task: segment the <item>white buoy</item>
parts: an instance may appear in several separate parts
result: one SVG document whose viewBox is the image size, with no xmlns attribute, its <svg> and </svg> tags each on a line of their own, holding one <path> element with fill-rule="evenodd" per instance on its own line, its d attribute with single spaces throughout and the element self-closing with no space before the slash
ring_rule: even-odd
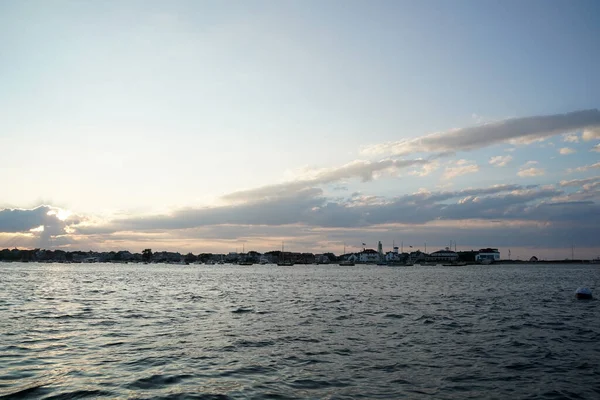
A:
<svg viewBox="0 0 600 400">
<path fill-rule="evenodd" d="M 589 288 L 581 287 L 575 291 L 575 295 L 577 299 L 592 299 L 592 292 Z"/>
</svg>

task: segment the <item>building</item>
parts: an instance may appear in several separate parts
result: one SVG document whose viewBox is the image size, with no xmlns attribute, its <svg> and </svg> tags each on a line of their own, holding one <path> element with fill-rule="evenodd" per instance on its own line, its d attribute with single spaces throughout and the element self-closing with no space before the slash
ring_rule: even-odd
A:
<svg viewBox="0 0 600 400">
<path fill-rule="evenodd" d="M 427 259 L 427 254 L 422 252 L 419 250 L 416 251 L 409 254 L 407 259 L 407 263 L 411 264 L 426 261 Z"/>
<path fill-rule="evenodd" d="M 366 249 L 359 253 L 359 262 L 362 263 L 376 263 L 380 261 L 380 253 L 372 249 Z"/>
<path fill-rule="evenodd" d="M 330 257 L 324 254 L 317 254 L 313 257 L 315 258 L 315 263 L 320 264 L 328 264 L 331 262 Z"/>
<path fill-rule="evenodd" d="M 439 250 L 429 254 L 426 259 L 431 262 L 452 262 L 457 261 L 459 257 L 458 253 L 454 252 L 447 247 L 443 250 Z"/>
<path fill-rule="evenodd" d="M 397 249 L 397 248 L 394 249 L 397 251 L 391 252 L 391 251 L 386 253 L 385 256 L 385 261 L 388 262 L 397 262 L 401 261 L 402 258 L 400 254 L 398 254 Z"/>
<path fill-rule="evenodd" d="M 498 250 L 499 249 L 488 248 L 484 248 L 486 249 L 480 249 L 478 253 L 475 257 L 475 261 L 478 262 L 483 263 L 487 263 L 494 262 L 500 260 L 500 254 Z"/>
</svg>

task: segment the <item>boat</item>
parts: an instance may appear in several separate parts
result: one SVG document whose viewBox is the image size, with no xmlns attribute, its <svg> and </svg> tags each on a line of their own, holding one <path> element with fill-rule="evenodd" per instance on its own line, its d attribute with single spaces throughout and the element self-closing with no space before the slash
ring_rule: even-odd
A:
<svg viewBox="0 0 600 400">
<path fill-rule="evenodd" d="M 354 266 L 355 264 L 355 262 L 347 259 L 339 262 L 338 265 L 343 266 Z M 342 257 L 346 255 L 345 250 L 346 247 L 344 242 L 344 248 Z"/>
<path fill-rule="evenodd" d="M 441 264 L 444 266 L 465 266 L 468 264 L 465 262 L 452 262 L 454 263 Z"/>
<path fill-rule="evenodd" d="M 575 291 L 575 295 L 577 299 L 584 299 L 588 300 L 593 298 L 592 296 L 592 292 L 589 288 L 581 287 Z"/>
<path fill-rule="evenodd" d="M 284 243 L 282 242 L 281 260 L 276 264 L 279 266 L 293 266 L 294 264 L 295 263 L 290 260 L 287 260 L 287 262 L 284 258 Z"/>
</svg>

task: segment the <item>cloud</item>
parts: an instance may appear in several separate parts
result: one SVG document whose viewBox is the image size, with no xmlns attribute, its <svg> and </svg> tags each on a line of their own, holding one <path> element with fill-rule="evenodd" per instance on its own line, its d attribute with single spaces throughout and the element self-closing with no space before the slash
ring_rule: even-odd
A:
<svg viewBox="0 0 600 400">
<path fill-rule="evenodd" d="M 562 192 L 552 188 L 540 188 L 536 186 L 504 185 L 497 185 L 492 187 L 468 189 L 457 191 L 435 192 L 422 191 L 392 199 L 387 199 L 376 196 L 367 196 L 356 193 L 346 200 L 334 201 L 323 198 L 321 189 L 313 189 L 287 197 L 218 207 L 178 210 L 170 214 L 127 218 L 115 220 L 108 224 L 109 231 L 106 226 L 100 226 L 100 231 L 96 231 L 93 227 L 76 227 L 78 234 L 90 234 L 126 231 L 146 231 L 195 228 L 203 226 L 222 225 L 259 226 L 265 225 L 272 226 L 299 224 L 316 227 L 363 227 L 387 223 L 422 223 L 439 219 L 490 218 L 500 218 L 507 213 L 502 208 L 513 204 L 526 203 L 538 199 L 561 195 Z M 446 204 L 454 199 L 456 204 Z"/>
<path fill-rule="evenodd" d="M 600 111 L 595 109 L 560 114 L 515 118 L 468 128 L 456 129 L 444 132 L 435 133 L 411 139 L 368 146 L 363 149 L 361 153 L 370 155 L 381 154 L 405 155 L 419 153 L 432 153 L 464 151 L 478 149 L 495 144 L 508 142 L 517 143 L 526 143 L 579 129 L 586 129 L 586 133 L 600 127 Z"/>
<path fill-rule="evenodd" d="M 517 174 L 518 176 L 523 177 L 530 177 L 541 176 L 545 174 L 545 170 L 540 168 L 530 167 L 532 168 L 521 168 Z"/>
<path fill-rule="evenodd" d="M 560 186 L 565 187 L 570 186 L 579 187 L 600 181 L 600 176 L 595 176 L 597 177 L 592 177 L 583 179 L 565 180 L 560 181 Z"/>
<path fill-rule="evenodd" d="M 18 208 L 0 210 L 0 233 L 26 234 L 34 236 L 36 241 L 35 246 L 48 246 L 51 240 L 55 241 L 57 236 L 61 235 L 65 235 L 71 232 L 71 226 L 81 222 L 81 217 L 77 216 L 66 210 L 56 207 L 46 205 L 42 205 L 32 209 Z"/>
<path fill-rule="evenodd" d="M 422 166 L 420 170 L 416 170 L 411 172 L 410 175 L 415 175 L 421 177 L 428 176 L 439 169 L 441 163 L 437 160 L 432 160 L 429 164 L 425 164 Z"/>
<path fill-rule="evenodd" d="M 559 153 L 562 155 L 568 155 L 576 153 L 576 150 L 575 150 L 571 148 L 564 147 L 564 148 L 559 149 Z"/>
<path fill-rule="evenodd" d="M 579 141 L 579 136 L 576 134 L 572 133 L 568 133 L 563 135 L 563 140 L 564 142 L 573 143 L 578 143 Z"/>
<path fill-rule="evenodd" d="M 405 238 L 415 239 L 415 232 L 427 231 L 430 238 L 446 235 L 450 232 L 462 243 L 486 239 L 490 245 L 496 245 L 503 233 L 511 232 L 515 240 L 531 246 L 540 235 L 545 238 L 539 242 L 552 243 L 563 235 L 571 235 L 586 242 L 588 235 L 599 236 L 600 210 L 597 203 L 590 201 L 574 201 L 572 199 L 589 197 L 599 181 L 591 179 L 561 181 L 561 188 L 586 187 L 591 191 L 557 201 L 565 192 L 552 186 L 507 184 L 450 191 L 433 191 L 423 190 L 393 198 L 386 198 L 353 193 L 350 197 L 332 200 L 324 197 L 322 190 L 314 188 L 275 198 L 215 207 L 179 209 L 167 214 L 120 218 L 97 225 L 79 223 L 71 224 L 72 233 L 59 236 L 55 242 L 70 243 L 78 248 L 158 248 L 188 249 L 193 252 L 233 248 L 242 240 L 250 240 L 264 250 L 277 248 L 281 240 L 292 241 L 300 248 L 326 248 L 335 240 L 341 242 L 354 235 L 364 241 L 368 238 L 376 240 L 403 232 Z M 19 214 L 21 232 L 38 227 L 38 220 L 27 220 L 31 213 Z M 519 228 L 536 233 L 534 239 L 524 233 L 519 235 Z M 14 235 L 31 235 L 21 240 L 31 240 L 34 234 L 26 231 Z"/>
<path fill-rule="evenodd" d="M 585 172 L 591 169 L 593 169 L 600 168 L 600 162 L 597 163 L 583 166 L 572 169 L 568 169 L 567 172 L 568 173 L 579 172 Z"/>
<path fill-rule="evenodd" d="M 598 144 L 594 146 L 590 151 L 596 152 L 600 152 L 600 144 Z"/>
<path fill-rule="evenodd" d="M 444 179 L 451 179 L 465 174 L 474 173 L 479 171 L 479 166 L 472 161 L 463 160 L 459 160 L 455 162 L 456 166 L 446 167 L 444 173 L 442 177 Z"/>
<path fill-rule="evenodd" d="M 62 233 L 67 225 L 78 222 L 78 218 L 67 211 L 59 208 L 45 205 L 42 205 L 32 209 L 24 209 L 20 208 L 10 209 L 0 209 L 0 232 L 28 232 L 37 229 L 40 233 L 41 231 Z M 43 229 L 38 228 L 42 225 Z"/>
<path fill-rule="evenodd" d="M 308 170 L 303 172 L 302 175 L 295 180 L 278 184 L 269 185 L 253 189 L 237 191 L 226 195 L 222 197 L 223 200 L 231 202 L 246 201 L 254 201 L 264 199 L 269 199 L 288 196 L 293 193 L 306 190 L 312 187 L 351 178 L 360 178 L 365 182 L 374 179 L 374 174 L 378 172 L 386 171 L 394 171 L 412 166 L 429 164 L 431 161 L 421 159 L 409 160 L 404 160 L 384 159 L 386 160 L 375 161 L 357 160 L 339 167 Z"/>
<path fill-rule="evenodd" d="M 493 165 L 497 167 L 503 167 L 507 165 L 514 158 L 510 155 L 506 155 L 508 156 L 495 156 L 490 158 L 489 163 L 489 164 Z"/>
<path fill-rule="evenodd" d="M 596 126 L 594 127 L 590 127 L 584 130 L 582 134 L 582 139 L 585 141 L 589 141 L 593 140 L 600 139 L 600 126 Z"/>
</svg>

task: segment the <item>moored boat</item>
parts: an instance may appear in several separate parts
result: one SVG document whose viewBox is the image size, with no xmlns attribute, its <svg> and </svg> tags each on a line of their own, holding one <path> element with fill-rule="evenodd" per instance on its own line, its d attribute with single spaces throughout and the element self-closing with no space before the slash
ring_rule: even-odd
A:
<svg viewBox="0 0 600 400">
<path fill-rule="evenodd" d="M 581 287 L 575 291 L 575 295 L 577 299 L 592 299 L 592 292 L 589 288 Z"/>
</svg>

